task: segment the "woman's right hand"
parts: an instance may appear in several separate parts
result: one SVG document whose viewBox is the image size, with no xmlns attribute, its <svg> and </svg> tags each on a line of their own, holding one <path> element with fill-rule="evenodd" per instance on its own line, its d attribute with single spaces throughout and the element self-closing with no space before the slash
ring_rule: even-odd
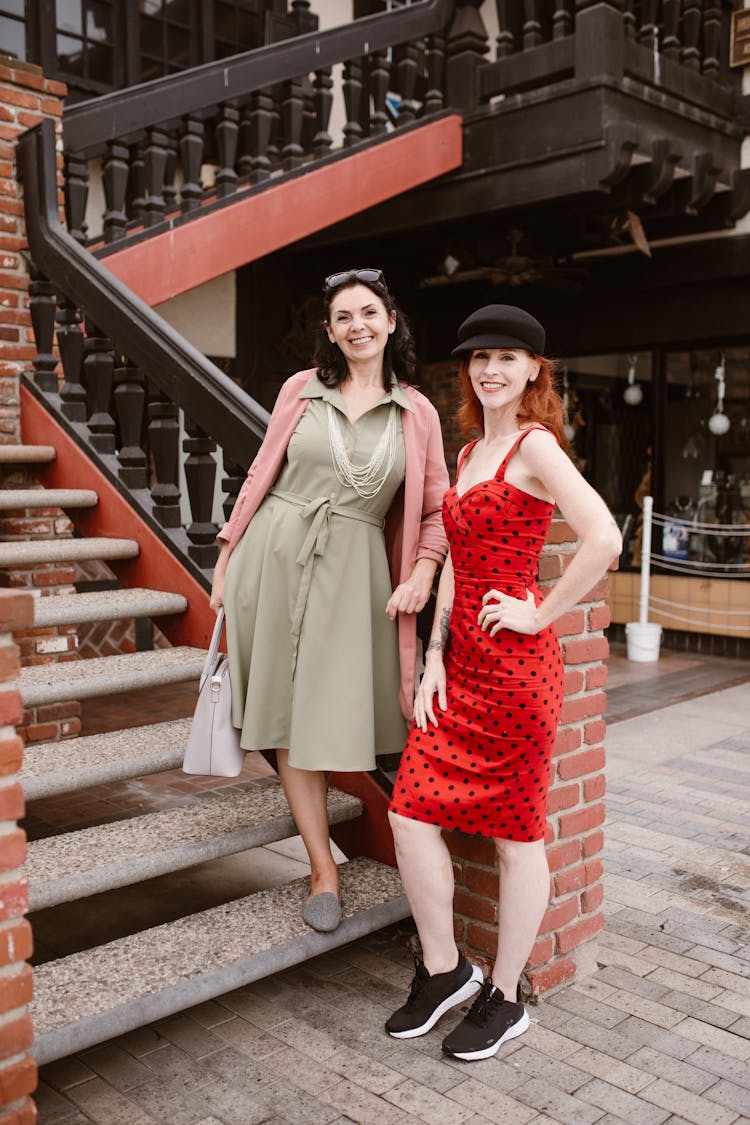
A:
<svg viewBox="0 0 750 1125">
<path fill-rule="evenodd" d="M 438 654 L 428 654 L 425 670 L 415 697 L 414 714 L 415 721 L 422 731 L 426 733 L 428 720 L 437 728 L 438 721 L 434 712 L 434 697 L 436 692 L 438 697 L 438 704 L 441 710 L 446 710 L 447 706 L 446 681 L 446 676 L 442 653 Z"/>
<path fill-rule="evenodd" d="M 210 607 L 217 615 L 223 604 L 224 573 L 215 573 L 212 584 L 210 599 Z"/>
</svg>

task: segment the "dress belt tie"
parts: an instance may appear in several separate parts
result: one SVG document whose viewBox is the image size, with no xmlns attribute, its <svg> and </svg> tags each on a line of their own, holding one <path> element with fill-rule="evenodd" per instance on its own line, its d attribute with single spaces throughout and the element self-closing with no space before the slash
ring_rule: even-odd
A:
<svg viewBox="0 0 750 1125">
<path fill-rule="evenodd" d="M 320 496 L 308 501 L 294 494 L 272 488 L 269 494 L 297 507 L 301 518 L 311 520 L 309 530 L 296 560 L 303 568 L 300 585 L 292 618 L 290 635 L 292 643 L 292 676 L 294 676 L 302 624 L 312 583 L 314 559 L 324 554 L 329 537 L 331 515 L 357 520 L 384 529 L 385 521 L 361 509 L 335 505 L 329 496 Z"/>
</svg>

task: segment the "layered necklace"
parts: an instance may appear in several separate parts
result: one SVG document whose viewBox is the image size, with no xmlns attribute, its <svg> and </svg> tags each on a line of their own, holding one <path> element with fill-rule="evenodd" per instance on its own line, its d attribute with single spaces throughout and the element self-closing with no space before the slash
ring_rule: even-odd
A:
<svg viewBox="0 0 750 1125">
<path fill-rule="evenodd" d="M 385 428 L 377 443 L 369 461 L 361 466 L 354 465 L 348 455 L 338 419 L 337 410 L 331 403 L 327 403 L 328 430 L 329 446 L 336 476 L 341 484 L 348 485 L 363 499 L 373 498 L 379 492 L 392 468 L 395 460 L 398 413 L 398 406 L 392 402 Z"/>
</svg>

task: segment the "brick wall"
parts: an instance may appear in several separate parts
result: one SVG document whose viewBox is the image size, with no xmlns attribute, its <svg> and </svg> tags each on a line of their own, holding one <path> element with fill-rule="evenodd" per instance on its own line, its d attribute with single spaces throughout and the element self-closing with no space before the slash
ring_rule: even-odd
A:
<svg viewBox="0 0 750 1125">
<path fill-rule="evenodd" d="M 0 443 L 22 443 L 19 391 L 20 373 L 31 368 L 36 353 L 29 309 L 29 264 L 22 252 L 26 245 L 22 198 L 16 176 L 15 143 L 20 134 L 46 117 L 61 118 L 64 85 L 44 78 L 39 68 L 0 55 Z M 74 528 L 66 514 L 57 508 L 21 509 L 0 512 L 0 538 L 4 541 L 71 537 Z M 77 638 L 75 626 L 24 631 L 16 635 L 23 664 L 47 663 L 76 658 Z M 3 576 L 3 584 L 26 588 L 44 596 L 71 591 L 76 570 L 68 564 L 50 563 L 14 569 Z M 24 716 L 23 732 L 28 739 L 70 734 L 68 716 L 60 718 L 30 712 Z M 39 482 L 25 466 L 8 464 L 0 473 L 0 488 L 33 487 Z"/>
<path fill-rule="evenodd" d="M 33 599 L 30 593 L 4 589 L 0 593 L 0 841 L 0 1014 L 0 1125 L 29 1125 L 36 1120 L 36 1111 L 30 1096 L 36 1086 L 36 1065 L 28 1053 L 33 1039 L 31 1021 L 27 1008 L 32 993 L 31 968 L 25 962 L 31 953 L 31 929 L 24 916 L 28 906 L 26 880 L 21 871 L 26 851 L 26 836 L 17 823 L 24 811 L 23 793 L 18 778 L 24 745 L 14 729 L 22 714 L 20 695 L 14 682 L 19 670 L 19 654 L 11 632 L 28 627 L 33 617 Z"/>
</svg>

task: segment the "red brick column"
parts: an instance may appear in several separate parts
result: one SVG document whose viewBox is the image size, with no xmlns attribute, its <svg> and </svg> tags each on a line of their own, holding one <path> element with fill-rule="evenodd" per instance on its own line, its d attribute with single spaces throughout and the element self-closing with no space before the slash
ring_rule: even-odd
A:
<svg viewBox="0 0 750 1125">
<path fill-rule="evenodd" d="M 21 871 L 26 851 L 26 837 L 17 824 L 24 811 L 23 793 L 18 778 L 22 757 L 23 745 L 14 728 L 21 721 L 22 705 L 15 681 L 19 670 L 19 655 L 12 636 L 13 630 L 26 628 L 33 619 L 33 598 L 30 593 L 0 589 L 0 1125 L 29 1125 L 36 1120 L 36 1110 L 30 1095 L 36 1087 L 36 1064 L 28 1053 L 32 1043 L 32 1027 L 27 1007 L 32 995 L 31 967 L 24 961 L 31 955 L 31 932 L 29 924 L 23 917 L 28 907 L 26 880 Z"/>
<path fill-rule="evenodd" d="M 556 622 L 565 664 L 565 699 L 554 754 L 548 805 L 547 852 L 551 878 L 550 902 L 526 968 L 533 993 L 539 993 L 593 969 L 596 958 L 596 936 L 603 925 L 602 861 L 605 777 L 604 723 L 607 641 L 602 632 L 609 622 L 606 575 L 578 606 Z M 479 960 L 493 961 L 496 950 L 498 876 L 494 843 L 489 839 L 453 833 L 448 835 L 456 877 L 455 907 L 457 940 Z M 577 545 L 565 521 L 555 520 L 540 563 L 541 586 L 550 586 L 561 576 Z"/>
</svg>

